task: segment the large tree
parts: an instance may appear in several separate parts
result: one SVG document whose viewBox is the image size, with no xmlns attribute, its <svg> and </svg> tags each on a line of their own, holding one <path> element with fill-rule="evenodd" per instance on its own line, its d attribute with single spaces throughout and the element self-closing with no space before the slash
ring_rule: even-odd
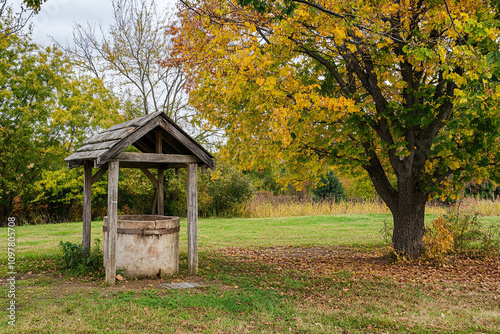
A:
<svg viewBox="0 0 500 334">
<path fill-rule="evenodd" d="M 114 85 L 114 90 L 122 90 L 125 94 L 137 99 L 141 110 L 141 114 L 148 114 L 159 111 L 163 111 L 178 122 L 187 116 L 187 100 L 184 93 L 186 80 L 181 66 L 161 66 L 161 60 L 167 59 L 170 48 L 170 38 L 165 32 L 165 27 L 170 20 L 166 9 L 158 10 L 155 0 L 112 0 L 114 23 L 109 27 L 99 26 L 98 32 L 90 22 L 87 26 L 75 25 L 73 35 L 74 48 L 65 48 L 75 55 L 82 67 L 96 77 Z"/>
<path fill-rule="evenodd" d="M 338 165 L 351 169 L 362 169 L 367 172 L 376 190 L 392 212 L 394 223 L 393 243 L 395 250 L 411 257 L 418 257 L 423 251 L 424 217 L 426 203 L 431 196 L 442 194 L 452 185 L 474 177 L 494 176 L 499 172 L 500 116 L 497 104 L 500 88 L 497 84 L 499 31 L 495 8 L 488 1 L 468 0 L 383 0 L 327 1 L 289 0 L 281 1 L 241 0 L 239 4 L 230 0 L 182 0 L 176 44 L 178 55 L 190 68 L 189 75 L 196 79 L 196 89 L 191 93 L 192 102 L 213 125 L 225 129 L 227 136 L 226 154 L 246 169 L 286 162 L 291 172 L 289 180 L 299 185 L 302 180 L 315 177 L 324 166 Z"/>
<path fill-rule="evenodd" d="M 154 0 L 113 0 L 113 22 L 109 28 L 101 25 L 97 28 L 89 22 L 86 26 L 75 24 L 73 34 L 73 46 L 64 48 L 71 54 L 83 70 L 104 81 L 108 87 L 120 95 L 124 110 L 132 117 L 163 111 L 197 139 L 206 143 L 217 132 L 201 127 L 202 121 L 195 117 L 195 111 L 188 103 L 189 81 L 183 69 L 184 63 L 169 61 L 172 48 L 171 36 L 165 29 L 170 21 L 169 8 L 159 8 Z"/>
</svg>

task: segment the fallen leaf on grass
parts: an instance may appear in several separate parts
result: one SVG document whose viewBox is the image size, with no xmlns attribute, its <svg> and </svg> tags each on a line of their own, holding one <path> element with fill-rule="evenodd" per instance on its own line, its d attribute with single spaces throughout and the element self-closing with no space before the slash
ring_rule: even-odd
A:
<svg viewBox="0 0 500 334">
<path fill-rule="evenodd" d="M 500 287 L 500 256 L 482 260 L 472 259 L 459 256 L 450 257 L 445 267 L 422 261 L 418 261 L 391 263 L 384 250 L 378 249 L 371 251 L 362 251 L 353 247 L 337 246 L 313 247 L 299 247 L 278 246 L 265 249 L 247 249 L 239 247 L 230 247 L 216 251 L 222 256 L 232 258 L 239 262 L 249 264 L 260 263 L 270 265 L 269 271 L 282 275 L 284 271 L 304 272 L 313 277 L 322 276 L 329 273 L 348 271 L 353 279 L 365 279 L 390 277 L 402 284 L 415 283 L 429 284 L 429 290 L 438 283 L 461 283 L 466 284 L 475 283 L 480 284 L 482 288 L 492 291 L 497 291 Z M 349 290 L 344 288 L 344 292 Z"/>
</svg>

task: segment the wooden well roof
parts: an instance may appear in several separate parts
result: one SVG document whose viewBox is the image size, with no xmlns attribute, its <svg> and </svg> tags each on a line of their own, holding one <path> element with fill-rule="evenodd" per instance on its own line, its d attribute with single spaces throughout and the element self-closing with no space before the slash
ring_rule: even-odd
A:
<svg viewBox="0 0 500 334">
<path fill-rule="evenodd" d="M 196 163 L 200 165 L 205 165 L 213 169 L 215 165 L 212 155 L 178 126 L 164 112 L 158 112 L 116 125 L 83 142 L 85 143 L 66 159 L 69 169 L 80 166 L 87 162 L 93 162 L 94 168 L 98 168 L 112 161 L 120 161 L 120 166 L 136 168 L 146 167 L 151 168 L 163 168 L 182 167 L 189 163 Z M 141 153 L 134 153 L 122 152 L 131 145 L 135 146 Z M 157 152 L 159 146 L 162 152 Z"/>
</svg>

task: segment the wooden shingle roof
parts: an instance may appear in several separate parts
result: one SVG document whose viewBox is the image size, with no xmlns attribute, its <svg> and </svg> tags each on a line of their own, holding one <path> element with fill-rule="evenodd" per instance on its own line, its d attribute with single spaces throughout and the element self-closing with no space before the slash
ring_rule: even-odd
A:
<svg viewBox="0 0 500 334">
<path fill-rule="evenodd" d="M 164 112 L 158 112 L 116 125 L 83 142 L 85 143 L 66 159 L 69 168 L 81 166 L 87 161 L 93 161 L 95 168 L 101 167 L 110 161 L 117 160 L 124 162 L 125 167 L 138 167 L 146 162 L 151 167 L 173 167 L 188 163 L 197 163 L 213 169 L 215 165 L 212 155 L 178 126 Z M 145 154 L 122 152 L 131 145 L 132 145 Z M 156 152 L 158 145 L 158 138 L 160 138 L 161 155 Z"/>
</svg>

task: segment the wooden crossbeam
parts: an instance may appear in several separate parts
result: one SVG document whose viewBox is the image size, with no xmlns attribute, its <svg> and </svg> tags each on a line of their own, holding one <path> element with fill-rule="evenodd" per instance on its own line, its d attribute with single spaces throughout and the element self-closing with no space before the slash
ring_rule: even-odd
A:
<svg viewBox="0 0 500 334">
<path fill-rule="evenodd" d="M 140 169 L 152 183 L 155 188 L 158 188 L 158 182 L 155 176 L 146 168 L 140 168 Z"/>
<path fill-rule="evenodd" d="M 200 159 L 193 155 L 167 154 L 145 153 L 125 152 L 121 152 L 109 161 L 130 162 L 155 163 L 164 164 L 180 164 L 201 163 Z"/>
<path fill-rule="evenodd" d="M 108 170 L 108 166 L 102 166 L 96 173 L 96 174 L 91 177 L 91 183 L 92 185 L 100 179 L 104 173 Z"/>
</svg>

